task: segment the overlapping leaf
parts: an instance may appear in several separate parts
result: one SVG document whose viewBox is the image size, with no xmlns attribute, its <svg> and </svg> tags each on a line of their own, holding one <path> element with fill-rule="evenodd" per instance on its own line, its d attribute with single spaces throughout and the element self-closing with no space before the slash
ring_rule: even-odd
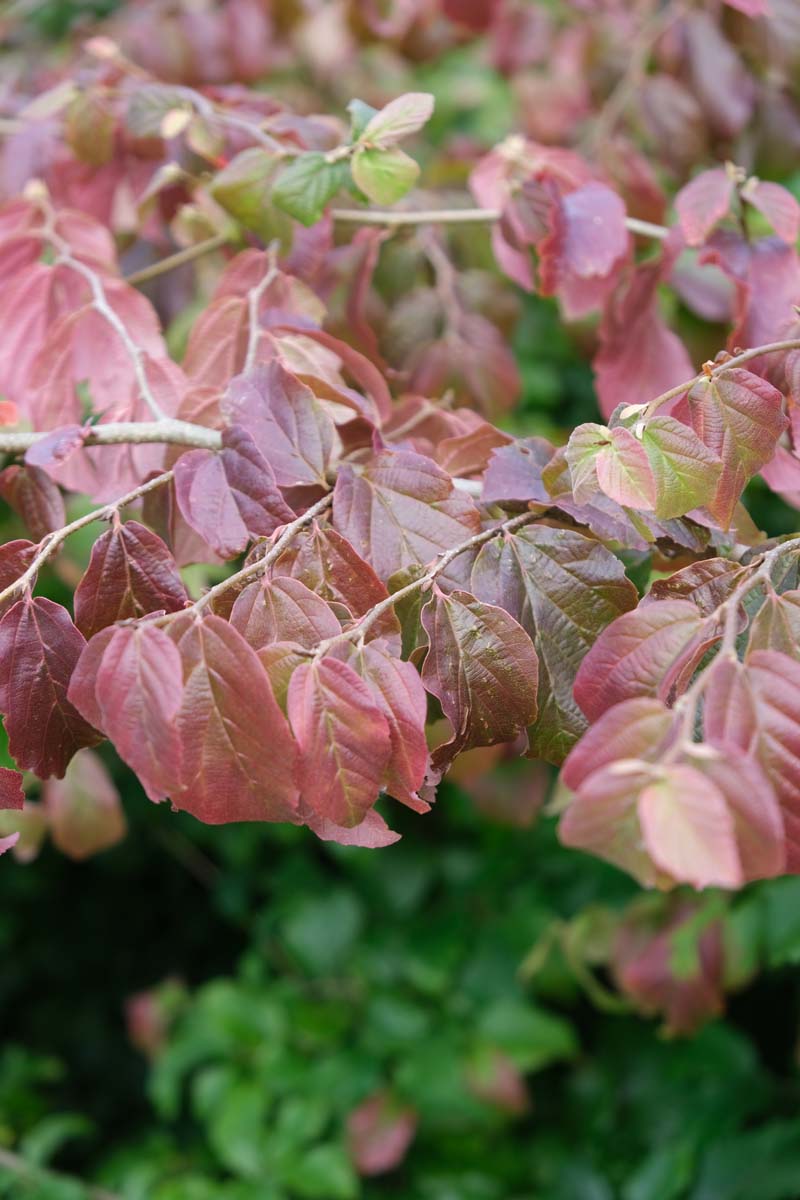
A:
<svg viewBox="0 0 800 1200">
<path fill-rule="evenodd" d="M 447 596 L 436 588 L 431 599 L 422 612 L 422 624 L 429 638 L 429 647 L 422 670 L 422 679 L 427 690 L 437 697 L 452 727 L 452 739 L 433 753 L 433 765 L 439 771 L 444 770 L 459 752 L 477 746 L 485 746 L 512 740 L 535 719 L 537 710 L 538 659 L 532 641 L 521 625 L 502 608 L 476 600 L 468 593 L 456 591 Z"/>
<path fill-rule="evenodd" d="M 573 697 L 573 687 L 580 664 L 602 631 L 616 618 L 636 605 L 636 590 L 625 576 L 621 562 L 600 543 L 573 530 L 533 526 L 488 543 L 480 550 L 473 569 L 471 585 L 477 598 L 505 609 L 519 622 L 533 640 L 539 659 L 539 716 L 530 733 L 533 752 L 552 761 L 560 762 L 584 729 L 586 721 Z"/>
</svg>

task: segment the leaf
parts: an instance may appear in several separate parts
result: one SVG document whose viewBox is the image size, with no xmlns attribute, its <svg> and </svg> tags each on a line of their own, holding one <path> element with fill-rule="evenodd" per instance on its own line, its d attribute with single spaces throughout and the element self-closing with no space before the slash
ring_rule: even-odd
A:
<svg viewBox="0 0 800 1200">
<path fill-rule="evenodd" d="M 651 604 L 621 615 L 602 632 L 583 660 L 576 676 L 574 694 L 577 703 L 590 720 L 596 720 L 613 705 L 636 696 L 654 696 L 665 700 L 677 678 L 702 642 L 701 636 L 707 627 L 698 609 L 691 602 L 678 599 Z"/>
<path fill-rule="evenodd" d="M 4 589 L 17 581 L 29 566 L 36 553 L 36 546 L 31 542 L 25 539 L 16 539 L 0 545 L 0 590 Z M 0 603 L 0 616 L 10 608 L 15 602 L 14 596 Z"/>
<path fill-rule="evenodd" d="M 118 792 L 101 760 L 93 751 L 86 749 L 77 753 L 71 761 L 63 779 L 46 781 L 42 793 L 53 843 L 68 857 L 81 861 L 118 843 L 126 836 L 127 828 Z"/>
<path fill-rule="evenodd" d="M 748 639 L 748 656 L 759 650 L 777 651 L 794 658 L 800 658 L 800 590 L 791 590 L 780 594 L 768 592 L 761 607 L 756 614 L 751 623 Z"/>
<path fill-rule="evenodd" d="M 311 650 L 320 642 L 341 632 L 341 625 L 328 603 L 309 589 L 301 581 L 290 576 L 279 576 L 275 579 L 252 582 L 238 595 L 231 611 L 230 624 L 239 631 L 248 643 L 257 651 L 269 644 L 280 641 L 289 641 Z"/>
<path fill-rule="evenodd" d="M 364 465 L 344 464 L 339 471 L 334 492 L 333 525 L 372 566 L 380 579 L 385 580 L 397 570 L 415 563 L 427 565 L 440 553 L 466 540 L 481 529 L 479 514 L 471 498 L 454 489 L 451 478 L 429 459 L 409 451 L 387 451 L 378 453 Z M 461 565 L 458 560 L 446 577 L 457 579 Z"/>
<path fill-rule="evenodd" d="M 240 152 L 220 171 L 215 175 L 209 189 L 214 200 L 246 228 L 254 232 L 267 244 L 277 238 L 283 246 L 291 244 L 291 226 L 288 216 L 273 204 L 272 192 L 276 175 L 280 167 L 280 161 L 275 155 L 256 147 L 251 147 Z"/>
<path fill-rule="evenodd" d="M 352 648 L 347 660 L 369 687 L 373 697 L 386 718 L 390 734 L 391 752 L 386 772 L 385 789 L 388 794 L 420 813 L 428 812 L 431 806 L 419 797 L 418 792 L 425 778 L 429 760 L 425 731 L 427 712 L 427 697 L 418 673 L 412 665 L 397 658 L 383 640 Z"/>
<path fill-rule="evenodd" d="M 435 585 L 433 596 L 422 612 L 422 624 L 429 638 L 429 647 L 422 670 L 422 680 L 427 690 L 437 697 L 452 727 L 452 739 L 433 753 L 433 764 L 436 771 L 446 769 L 458 753 L 473 747 L 511 741 L 536 718 L 537 708 L 538 659 L 532 641 L 521 625 L 503 609 L 475 599 L 468 593 L 459 590 L 445 596 Z"/>
<path fill-rule="evenodd" d="M 713 751 L 706 745 L 699 745 L 685 755 L 689 763 L 712 782 L 721 792 L 733 820 L 738 853 L 744 881 L 775 877 L 786 871 L 786 840 L 783 817 L 775 792 L 766 773 L 757 759 L 727 746 L 722 753 Z"/>
<path fill-rule="evenodd" d="M 742 190 L 742 198 L 755 208 L 765 217 L 781 240 L 794 247 L 800 234 L 800 205 L 790 191 L 780 185 L 773 182 L 757 180 L 754 176 L 745 185 Z"/>
<path fill-rule="evenodd" d="M 482 498 L 484 502 L 505 501 L 529 502 L 534 501 L 549 504 L 550 497 L 542 481 L 542 472 L 553 455 L 553 446 L 544 439 L 535 437 L 514 440 L 510 445 L 501 447 L 493 451 L 483 478 Z"/>
<path fill-rule="evenodd" d="M 600 487 L 597 471 L 597 459 L 600 451 L 611 444 L 611 431 L 605 426 L 595 423 L 585 423 L 576 427 L 571 433 L 564 454 L 569 470 L 573 496 L 576 503 L 581 504 L 586 503 L 599 491 Z"/>
<path fill-rule="evenodd" d="M 741 368 L 729 368 L 697 382 L 690 391 L 686 402 L 692 426 L 701 440 L 723 463 L 714 498 L 707 504 L 710 513 L 725 529 L 729 526 L 737 503 L 747 481 L 773 457 L 779 439 L 787 425 L 781 393 L 764 379 Z"/>
<path fill-rule="evenodd" d="M 505 609 L 520 623 L 532 639 L 539 659 L 538 719 L 530 731 L 531 751 L 548 760 L 560 763 L 585 728 L 586 721 L 572 695 L 575 678 L 583 658 L 606 626 L 636 605 L 636 590 L 626 577 L 621 562 L 599 542 L 573 530 L 530 526 L 502 539 L 494 539 L 481 548 L 472 571 L 471 588 L 479 599 Z"/>
<path fill-rule="evenodd" d="M 351 160 L 351 169 L 353 180 L 359 189 L 373 202 L 380 205 L 390 205 L 401 198 L 412 188 L 418 177 L 420 169 L 416 161 L 399 149 L 379 149 L 359 148 Z"/>
<path fill-rule="evenodd" d="M 371 1095 L 349 1113 L 347 1120 L 347 1132 L 349 1152 L 361 1176 L 375 1176 L 394 1170 L 403 1160 L 416 1132 L 417 1120 L 414 1109 L 401 1104 L 388 1092 L 378 1092 Z"/>
<path fill-rule="evenodd" d="M 137 775 L 148 797 L 156 803 L 180 790 L 182 750 L 176 724 L 183 697 L 183 681 L 180 655 L 173 641 L 166 632 L 151 623 L 104 629 L 88 642 L 75 670 L 69 689 L 69 699 L 83 716 L 107 735 L 122 759 Z"/>
<path fill-rule="evenodd" d="M 18 832 L 7 836 L 0 837 L 0 855 L 4 854 L 15 846 L 19 840 L 20 836 Z"/>
<path fill-rule="evenodd" d="M 577 791 L 589 776 L 619 760 L 634 759 L 647 762 L 656 760 L 666 747 L 674 727 L 674 716 L 664 703 L 656 699 L 641 697 L 623 701 L 606 710 L 572 749 L 564 762 L 559 781 L 572 791 Z"/>
<path fill-rule="evenodd" d="M 176 499 L 184 519 L 222 558 L 230 558 L 243 551 L 253 536 L 268 535 L 281 525 L 292 521 L 295 515 L 286 503 L 276 483 L 273 471 L 249 434 L 243 428 L 233 427 L 222 432 L 222 451 L 195 450 L 181 456 L 174 466 Z"/>
<path fill-rule="evenodd" d="M 49 533 L 64 526 L 66 521 L 63 499 L 57 486 L 45 471 L 38 467 L 13 465 L 5 468 L 0 474 L 0 495 L 20 517 L 35 541 L 39 541 Z"/>
<path fill-rule="evenodd" d="M 711 503 L 716 493 L 723 465 L 715 453 L 708 449 L 690 427 L 670 417 L 653 417 L 644 424 L 642 440 L 655 481 L 655 512 L 657 517 L 664 520 L 685 515 L 693 510 Z"/>
<path fill-rule="evenodd" d="M 172 797 L 173 803 L 209 825 L 238 821 L 298 821 L 297 749 L 285 718 L 271 690 L 267 676 L 255 652 L 232 626 L 217 616 L 209 616 L 175 633 L 183 667 L 184 686 L 178 726 L 183 754 L 182 790 Z"/>
<path fill-rule="evenodd" d="M 644 847 L 637 805 L 640 793 L 653 779 L 653 769 L 647 764 L 631 758 L 610 764 L 590 774 L 561 818 L 558 832 L 562 844 L 592 853 L 629 873 L 644 887 L 662 886 L 671 882 L 657 867 Z"/>
<path fill-rule="evenodd" d="M 705 739 L 723 751 L 730 747 L 757 758 L 774 789 L 783 814 L 787 851 L 787 870 L 793 874 L 800 870 L 800 663 L 776 651 L 758 650 L 743 664 L 730 659 L 717 659 L 709 670 L 704 709 Z"/>
<path fill-rule="evenodd" d="M 734 834 L 734 824 L 723 795 L 708 777 L 691 767 L 679 764 L 665 770 L 663 775 L 643 789 L 639 802 L 639 815 L 645 846 L 656 865 L 679 881 L 690 883 L 697 888 L 712 886 L 737 888 L 744 882 Z"/>
<path fill-rule="evenodd" d="M 406 93 L 396 98 L 372 115 L 358 136 L 358 142 L 386 146 L 420 130 L 427 122 L 433 113 L 435 98 L 431 93 Z"/>
<path fill-rule="evenodd" d="M 716 225 L 729 213 L 734 193 L 734 179 L 725 166 L 701 172 L 678 192 L 675 203 L 680 228 L 688 245 L 694 247 L 703 245 Z"/>
<path fill-rule="evenodd" d="M 160 537 L 135 520 L 123 524 L 117 521 L 112 528 L 98 538 L 94 543 L 88 568 L 75 590 L 74 601 L 75 623 L 87 640 L 101 629 L 118 621 L 160 611 L 172 612 L 182 609 L 189 599 L 171 553 Z"/>
<path fill-rule="evenodd" d="M 22 810 L 26 798 L 22 789 L 22 776 L 20 772 L 4 767 L 0 767 L 0 810 Z"/>
<path fill-rule="evenodd" d="M 343 845 L 369 849 L 381 849 L 393 844 L 400 840 L 401 835 L 391 830 L 381 815 L 374 809 L 367 812 L 363 820 L 353 828 L 342 827 L 324 818 L 308 819 L 308 825 L 321 840 Z"/>
<path fill-rule="evenodd" d="M 318 152 L 308 152 L 295 157 L 284 167 L 272 189 L 271 195 L 273 203 L 306 226 L 311 226 L 322 218 L 327 204 L 346 184 L 348 177 L 347 163 L 343 160 L 329 163 L 325 154 Z"/>
<path fill-rule="evenodd" d="M 333 423 L 310 389 L 277 361 L 271 361 L 233 379 L 226 392 L 222 404 L 223 413 L 231 424 L 245 429 L 274 472 L 277 484 L 282 487 L 326 485 L 326 476 L 331 457 L 335 431 Z"/>
<path fill-rule="evenodd" d="M 647 511 L 654 509 L 656 500 L 656 485 L 647 453 L 641 441 L 629 429 L 619 426 L 608 430 L 608 443 L 600 448 L 594 462 L 598 482 L 602 491 L 613 500 L 623 506 Z"/>
<path fill-rule="evenodd" d="M 390 730 L 385 717 L 366 685 L 349 665 L 332 658 L 322 659 L 299 666 L 291 678 L 288 695 L 289 719 L 299 747 L 301 802 L 311 813 L 345 827 L 358 826 L 377 799 L 391 754 Z"/>
<path fill-rule="evenodd" d="M 96 744 L 101 739 L 68 700 L 66 688 L 86 642 L 63 607 L 43 597 L 26 596 L 7 611 L 0 623 L 0 709 L 5 715 L 11 755 L 20 767 L 31 770 L 44 779 L 51 775 L 62 776 L 73 754 L 80 748 Z"/>
</svg>

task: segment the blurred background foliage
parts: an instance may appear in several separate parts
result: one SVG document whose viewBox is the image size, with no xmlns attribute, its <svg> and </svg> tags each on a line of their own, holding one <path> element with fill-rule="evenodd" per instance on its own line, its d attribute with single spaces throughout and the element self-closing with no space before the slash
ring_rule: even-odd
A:
<svg viewBox="0 0 800 1200">
<path fill-rule="evenodd" d="M 417 1200 L 790 1200 L 800 1196 L 798 1021 L 800 1014 L 800 878 L 755 885 L 738 895 L 645 896 L 620 872 L 560 847 L 554 837 L 550 773 L 539 764 L 505 763 L 492 751 L 467 754 L 427 818 L 392 812 L 404 840 L 378 853 L 325 845 L 307 831 L 264 826 L 207 827 L 149 804 L 134 777 L 110 755 L 103 758 L 122 799 L 129 836 L 88 861 L 74 861 L 47 842 L 33 867 L 4 858 L 0 875 L 0 1196 L 12 1200 L 350 1200 L 390 1197 Z M 523 398 L 504 422 L 514 433 L 562 439 L 571 427 L 596 415 L 590 372 L 580 353 L 581 327 L 565 330 L 553 302 L 526 296 L 509 318 Z M 512 117 L 505 84 L 466 48 L 419 67 L 417 83 L 438 96 L 432 138 L 457 131 L 491 141 L 506 134 Z M 35 35 L 54 40 L 114 9 L 113 0 L 49 0 L 15 6 Z M 41 581 L 45 592 L 64 604 L 95 534 L 86 531 Z M 746 500 L 758 525 L 772 535 L 796 529 L 796 514 L 755 481 Z M 680 311 L 681 334 L 713 351 L 723 338 Z M 3 540 L 22 535 L 21 526 L 6 511 L 0 529 Z M 473 233 L 470 254 L 485 253 Z"/>
</svg>

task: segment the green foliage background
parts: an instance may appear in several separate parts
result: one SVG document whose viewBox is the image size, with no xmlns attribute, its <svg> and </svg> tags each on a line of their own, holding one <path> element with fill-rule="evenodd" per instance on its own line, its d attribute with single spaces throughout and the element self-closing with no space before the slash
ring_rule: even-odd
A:
<svg viewBox="0 0 800 1200">
<path fill-rule="evenodd" d="M 86 1200 L 97 1185 L 132 1200 L 532 1200 L 792 1200 L 800 1195 L 800 1082 L 797 1049 L 800 986 L 800 879 L 753 886 L 732 901 L 708 898 L 723 915 L 735 975 L 747 983 L 730 998 L 727 1013 L 690 1039 L 672 1040 L 618 1000 L 601 968 L 604 930 L 638 895 L 633 884 L 614 869 L 558 846 L 550 817 L 526 831 L 493 824 L 456 785 L 445 785 L 432 815 L 391 814 L 404 840 L 377 853 L 324 845 L 306 831 L 253 826 L 208 828 L 149 804 L 134 778 L 109 756 L 131 829 L 125 843 L 85 864 L 73 864 L 48 847 L 30 868 L 4 858 L 0 875 L 0 1196 L 13 1200 Z M 515 432 L 554 436 L 595 415 L 590 373 L 551 303 L 527 298 L 514 335 L 525 395 L 509 423 Z M 358 1179 L 346 1150 L 345 1117 L 367 1094 L 386 1087 L 418 1113 L 418 1134 L 401 1168 L 371 1181 Z M 166 1047 L 151 1064 L 128 1041 L 123 1013 L 127 997 L 156 985 L 172 1024 Z M 498 1050 L 524 1075 L 531 1096 L 528 1110 L 516 1115 L 477 1094 Z M 463 56 L 426 70 L 419 82 L 441 98 L 432 132 L 458 127 Z M 29 19 L 48 37 L 62 37 L 77 12 L 105 13 L 111 3 L 31 5 Z M 747 498 L 756 522 L 771 534 L 796 528 L 796 514 L 756 483 Z M 501 83 L 474 75 L 470 85 L 485 88 L 481 135 L 502 137 L 506 112 Z M 53 576 L 47 586 L 54 598 L 68 603 L 68 590 Z M 3 1146 L 27 1162 L 24 1171 L 4 1165 Z M 9 518 L 2 538 L 19 535 Z M 689 316 L 677 314 L 691 337 Z"/>
</svg>

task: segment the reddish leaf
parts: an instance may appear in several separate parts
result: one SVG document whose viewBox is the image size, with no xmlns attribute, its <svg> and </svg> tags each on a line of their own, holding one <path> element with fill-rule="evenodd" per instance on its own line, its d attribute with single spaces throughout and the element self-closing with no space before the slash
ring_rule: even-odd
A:
<svg viewBox="0 0 800 1200">
<path fill-rule="evenodd" d="M 22 788 L 22 776 L 20 772 L 4 767 L 0 767 L 0 810 L 22 810 L 25 798 Z"/>
<path fill-rule="evenodd" d="M 552 207 L 551 232 L 538 245 L 540 260 L 540 289 L 543 294 L 559 293 L 566 316 L 573 319 L 581 316 L 602 304 L 615 281 L 615 274 L 622 267 L 627 256 L 630 240 L 626 225 L 625 206 L 620 197 L 604 184 L 592 182 L 556 200 Z"/>
<path fill-rule="evenodd" d="M 511 445 L 501 447 L 493 451 L 483 478 L 482 500 L 487 503 L 512 501 L 523 502 L 537 501 L 548 505 L 550 497 L 542 481 L 542 471 L 553 456 L 553 446 L 542 438 L 516 439 Z"/>
<path fill-rule="evenodd" d="M 702 441 L 723 463 L 715 496 L 706 506 L 724 528 L 728 527 L 742 491 L 749 478 L 773 457 L 779 438 L 787 426 L 781 393 L 764 379 L 740 368 L 731 368 L 699 381 L 688 394 L 687 403 L 691 424 Z"/>
<path fill-rule="evenodd" d="M 427 711 L 427 697 L 418 673 L 414 667 L 393 655 L 383 640 L 352 648 L 347 660 L 368 685 L 388 724 L 391 743 L 391 754 L 388 765 L 385 786 L 387 793 L 420 813 L 429 812 L 430 805 L 416 794 L 424 782 L 429 760 L 425 731 Z"/>
<path fill-rule="evenodd" d="M 217 616 L 210 616 L 201 621 L 196 620 L 176 632 L 184 677 L 183 701 L 177 720 L 183 754 L 182 791 L 172 797 L 173 803 L 208 824 L 249 820 L 298 822 L 298 793 L 296 779 L 297 751 L 286 720 L 275 699 L 266 674 L 254 651 L 234 628 Z"/>
<path fill-rule="evenodd" d="M 10 753 L 20 767 L 34 771 L 39 777 L 62 776 L 73 754 L 82 747 L 96 744 L 101 739 L 68 700 L 67 691 L 71 677 L 86 642 L 64 608 L 46 598 L 26 596 L 7 611 L 0 624 L 0 710 L 5 714 Z"/>
<path fill-rule="evenodd" d="M 591 852 L 628 872 L 644 887 L 669 885 L 673 881 L 659 870 L 644 847 L 637 806 L 640 793 L 654 778 L 651 766 L 632 758 L 612 763 L 590 774 L 562 817 L 559 826 L 559 838 L 565 845 Z"/>
<path fill-rule="evenodd" d="M 731 173 L 724 167 L 703 171 L 681 189 L 675 198 L 675 208 L 678 215 L 680 227 L 688 246 L 702 246 L 714 227 L 729 213 L 733 197 L 734 183 Z"/>
<path fill-rule="evenodd" d="M 82 860 L 113 846 L 125 838 L 127 829 L 118 791 L 99 757 L 88 749 L 79 752 L 71 761 L 62 780 L 49 780 L 43 787 L 43 797 L 53 843 L 70 858 Z"/>
<path fill-rule="evenodd" d="M 231 424 L 245 429 L 271 467 L 279 486 L 324 485 L 334 440 L 334 425 L 309 388 L 277 362 L 273 361 L 255 368 L 247 374 L 239 376 L 231 382 L 223 400 L 223 411 Z"/>
<path fill-rule="evenodd" d="M 744 882 L 736 844 L 734 824 L 723 794 L 708 777 L 692 767 L 678 764 L 665 769 L 642 791 L 638 808 L 644 843 L 655 864 L 676 879 L 700 888 L 711 886 L 737 888 Z"/>
<path fill-rule="evenodd" d="M 83 446 L 89 432 L 89 426 L 74 424 L 56 430 L 37 441 L 25 452 L 25 461 L 27 465 L 43 468 L 62 463 Z"/>
<path fill-rule="evenodd" d="M 429 638 L 429 647 L 422 670 L 422 679 L 427 690 L 437 697 L 452 727 L 452 739 L 433 753 L 433 764 L 437 771 L 444 770 L 458 753 L 471 747 L 511 741 L 537 717 L 538 660 L 533 644 L 522 626 L 502 608 L 480 602 L 465 592 L 457 591 L 447 596 L 435 587 L 433 596 L 422 612 L 422 624 Z"/>
<path fill-rule="evenodd" d="M 367 686 L 350 666 L 331 657 L 298 666 L 291 679 L 288 695 L 289 719 L 299 746 L 302 803 L 310 813 L 345 827 L 358 826 L 377 799 L 391 755 L 391 743 L 388 722 Z"/>
<path fill-rule="evenodd" d="M 396 1168 L 403 1160 L 416 1132 L 417 1120 L 414 1110 L 401 1104 L 386 1092 L 377 1092 L 365 1100 L 349 1114 L 347 1122 L 348 1147 L 358 1172 L 363 1176 L 373 1176 L 383 1174 Z"/>
<path fill-rule="evenodd" d="M 481 528 L 479 514 L 471 499 L 453 487 L 451 478 L 430 460 L 409 451 L 381 451 L 363 467 L 344 465 L 339 471 L 335 488 L 333 518 L 335 528 L 350 541 L 360 555 L 370 562 L 380 579 L 385 580 L 397 570 L 414 563 L 429 564 L 441 552 L 467 539 Z M 459 568 L 463 574 L 465 554 L 448 575 L 457 579 Z"/>
<path fill-rule="evenodd" d="M 698 609 L 690 601 L 670 600 L 637 609 L 620 616 L 602 633 L 584 658 L 576 677 L 574 691 L 575 700 L 590 720 L 596 720 L 608 709 L 619 702 L 638 696 L 656 696 L 665 700 L 685 663 L 691 660 L 705 629 L 705 623 Z"/>
<path fill-rule="evenodd" d="M 277 486 L 272 469 L 244 429 L 232 428 L 223 432 L 223 449 L 218 453 L 205 450 L 195 450 L 181 456 L 175 466 L 175 493 L 182 515 L 190 526 L 224 558 L 230 558 L 243 551 L 252 536 L 268 535 L 281 525 L 291 521 L 295 515 L 285 502 Z"/>
<path fill-rule="evenodd" d="M 608 417 L 619 404 L 640 404 L 693 376 L 693 365 L 681 341 L 666 325 L 659 310 L 657 287 L 668 264 L 644 264 L 636 268 L 629 284 L 616 292 L 606 308 L 600 330 L 600 349 L 593 362 L 601 411 Z"/>
<path fill-rule="evenodd" d="M 309 589 L 301 581 L 290 576 L 279 576 L 275 579 L 250 583 L 236 598 L 229 621 L 255 650 L 277 641 L 290 641 L 309 649 L 316 647 L 318 643 L 341 632 L 341 625 L 328 603 Z"/>
<path fill-rule="evenodd" d="M 561 762 L 585 728 L 585 720 L 573 697 L 574 680 L 584 656 L 609 623 L 636 604 L 636 588 L 626 579 L 621 562 L 600 543 L 573 530 L 530 526 L 513 535 L 490 541 L 480 551 L 473 567 L 471 586 L 478 599 L 503 608 L 520 623 L 532 639 L 539 659 L 538 717 L 530 732 L 532 751 L 550 761 Z"/>
<path fill-rule="evenodd" d="M 742 197 L 766 218 L 778 236 L 789 245 L 794 246 L 800 234 L 800 206 L 791 192 L 778 184 L 753 178 L 749 180 L 742 190 Z"/>
<path fill-rule="evenodd" d="M 711 666 L 704 710 L 704 724 L 706 739 L 724 751 L 731 746 L 747 755 L 756 755 L 774 789 L 783 814 L 787 849 L 787 868 L 791 873 L 800 870 L 800 663 L 778 652 L 758 650 L 743 665 L 731 659 L 719 659 Z"/>
<path fill-rule="evenodd" d="M 748 638 L 748 656 L 759 650 L 777 651 L 794 658 L 800 657 L 800 590 L 792 590 L 780 594 L 768 592 L 761 607 L 756 614 L 752 621 Z"/>
<path fill-rule="evenodd" d="M 665 600 L 682 599 L 692 601 L 703 615 L 711 615 L 724 603 L 742 579 L 747 569 L 739 564 L 723 558 L 714 558 L 699 561 L 677 571 L 667 578 L 655 580 L 640 603 L 642 607 Z"/>
<path fill-rule="evenodd" d="M 69 691 L 69 699 L 83 715 L 106 734 L 123 760 L 135 771 L 148 797 L 155 802 L 177 793 L 180 785 L 181 745 L 175 725 L 183 696 L 181 661 L 174 643 L 166 633 L 152 624 L 144 623 L 103 630 L 88 642 L 73 676 Z"/>
<path fill-rule="evenodd" d="M 0 473 L 0 494 L 21 518 L 34 539 L 38 542 L 53 530 L 63 527 L 66 523 L 63 499 L 57 486 L 41 468 L 33 466 L 22 467 L 14 465 L 6 468 Z"/>
<path fill-rule="evenodd" d="M 179 611 L 189 599 L 173 558 L 164 542 L 154 533 L 136 521 L 123 524 L 117 521 L 112 528 L 98 538 L 94 544 L 88 568 L 75 591 L 74 601 L 75 623 L 87 639 L 101 629 L 118 621 L 160 611 Z"/>
<path fill-rule="evenodd" d="M 4 589 L 19 579 L 29 566 L 36 552 L 36 546 L 31 542 L 25 539 L 16 539 L 0 545 L 0 590 Z M 15 603 L 15 598 L 11 597 L 0 604 L 0 616 Z"/>
<path fill-rule="evenodd" d="M 368 811 L 362 821 L 353 828 L 342 827 L 324 818 L 308 818 L 308 825 L 321 840 L 349 846 L 371 849 L 380 849 L 396 843 L 402 836 L 390 829 L 381 815 L 374 809 Z"/>
<path fill-rule="evenodd" d="M 576 791 L 593 772 L 608 766 L 619 760 L 632 759 L 643 761 L 654 761 L 665 748 L 674 726 L 674 716 L 660 700 L 642 697 L 623 701 L 608 709 L 586 732 L 570 753 L 564 763 L 560 779 L 567 788 Z"/>
</svg>

